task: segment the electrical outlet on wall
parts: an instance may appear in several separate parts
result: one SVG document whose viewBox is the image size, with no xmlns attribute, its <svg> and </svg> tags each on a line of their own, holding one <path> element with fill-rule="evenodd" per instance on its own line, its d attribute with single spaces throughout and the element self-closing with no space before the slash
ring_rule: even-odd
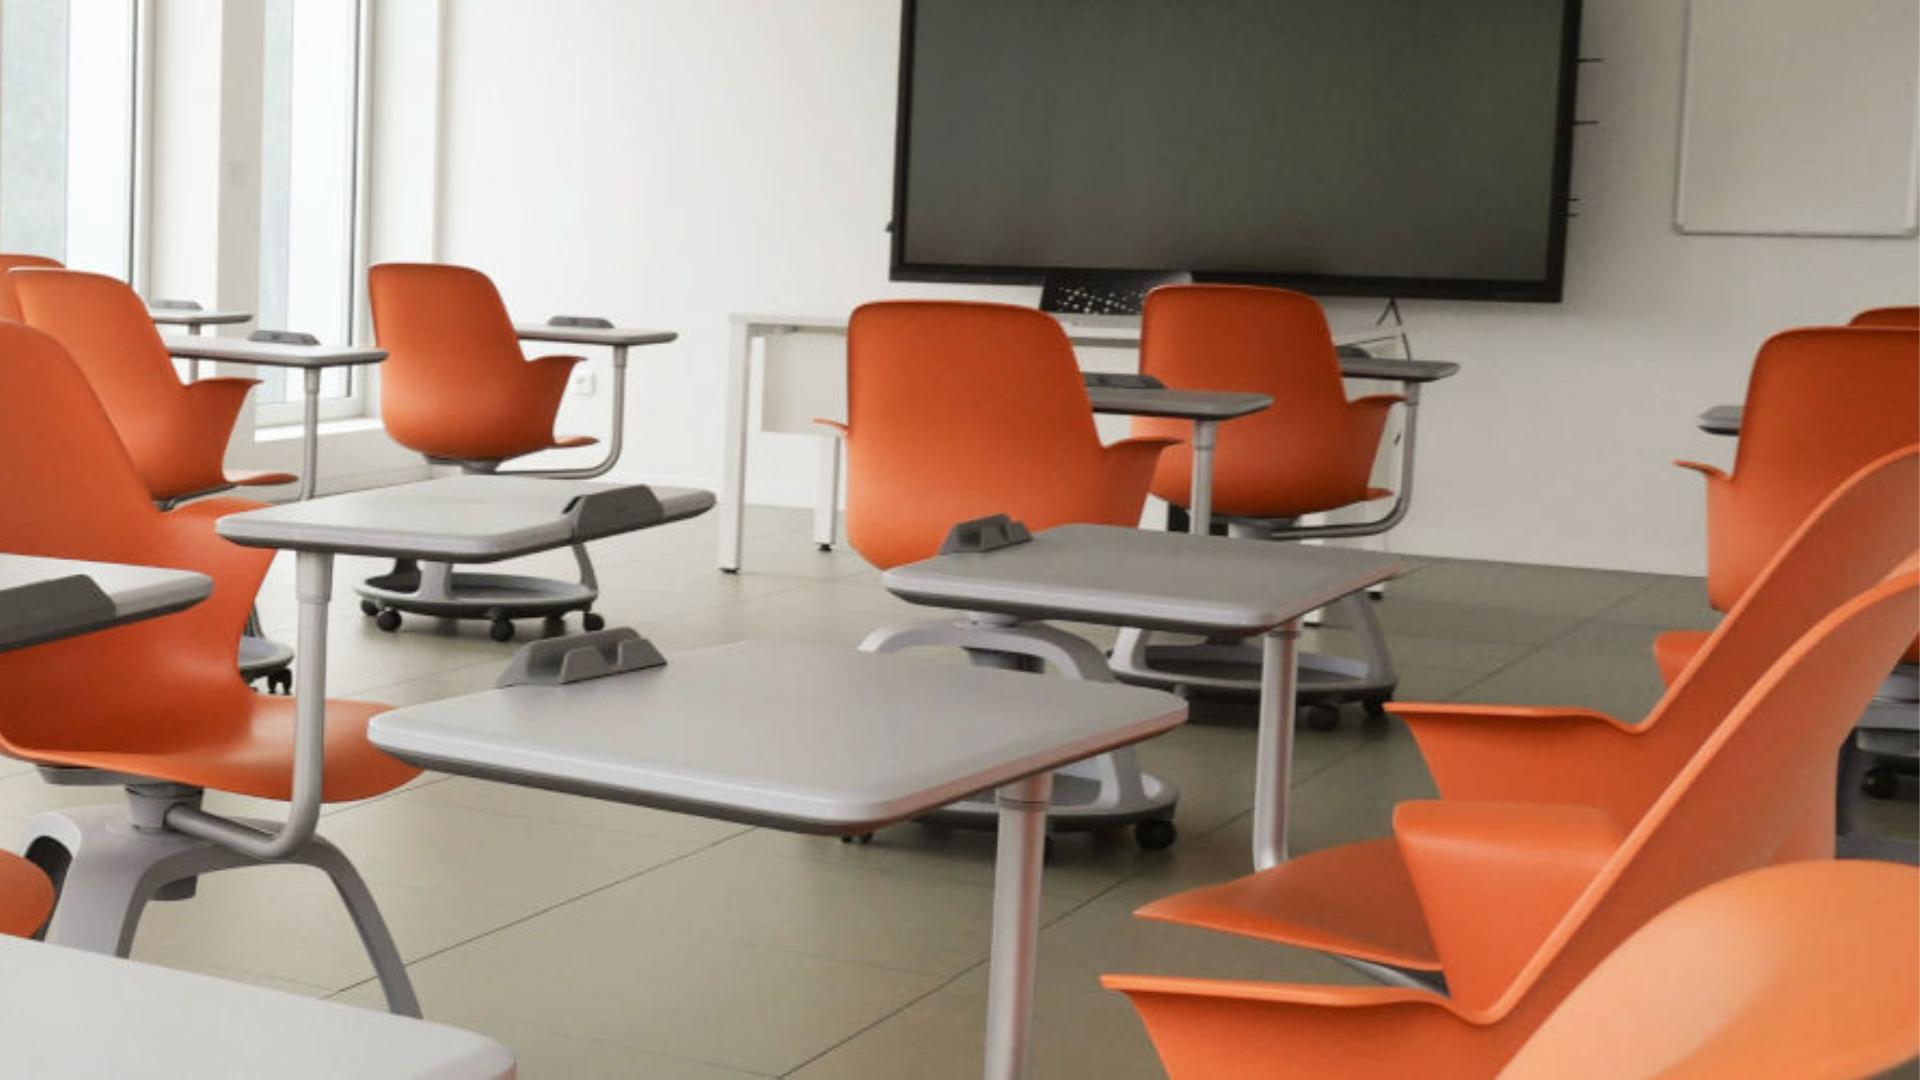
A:
<svg viewBox="0 0 1920 1080">
<path fill-rule="evenodd" d="M 594 394 L 596 389 L 596 382 L 595 373 L 590 370 L 577 370 L 572 373 L 570 381 L 570 391 L 577 396 L 590 396 Z"/>
</svg>

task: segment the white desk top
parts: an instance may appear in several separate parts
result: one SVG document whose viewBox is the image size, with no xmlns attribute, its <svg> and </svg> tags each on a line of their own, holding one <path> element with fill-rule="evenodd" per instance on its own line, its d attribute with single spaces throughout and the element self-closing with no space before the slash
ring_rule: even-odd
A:
<svg viewBox="0 0 1920 1080">
<path fill-rule="evenodd" d="M 215 526 L 220 535 L 241 545 L 465 562 L 495 561 L 693 517 L 713 507 L 713 494 L 702 490 L 507 476 L 464 475 L 325 497 L 222 517 Z"/>
<path fill-rule="evenodd" d="M 178 570 L 18 555 L 0 554 L 0 651 L 16 649 L 174 612 L 195 605 L 211 594 L 212 582 L 206 575 Z"/>
<path fill-rule="evenodd" d="M 177 359 L 195 359 L 291 368 L 320 368 L 378 363 L 386 359 L 388 353 L 378 348 L 337 345 L 304 345 L 248 341 L 244 339 L 171 335 L 163 338 L 169 354 Z"/>
<path fill-rule="evenodd" d="M 443 1025 L 12 937 L 0 937 L 0 1076 L 51 1080 L 138 1077 L 148 1080 L 309 1080 L 349 1077 L 365 1080 L 498 1080 L 513 1075 L 514 1059 L 505 1046 L 485 1037 Z"/>
<path fill-rule="evenodd" d="M 1346 595 L 1394 576 L 1402 567 L 1393 555 L 1372 551 L 1148 531 L 1100 525 L 1068 525 L 1040 531 L 1030 541 L 989 552 L 946 554 L 885 571 L 883 585 L 910 602 L 955 609 L 1199 633 L 1246 635 L 1267 631 Z"/>
<path fill-rule="evenodd" d="M 1186 719 L 1186 704 L 1163 691 L 972 667 L 924 658 L 872 655 L 841 647 L 791 641 L 747 641 L 669 656 L 666 666 L 560 686 L 513 686 L 382 713 L 369 726 L 369 740 L 395 756 L 436 769 L 789 830 L 843 834 L 868 831 L 1005 783 L 1162 733 Z"/>
<path fill-rule="evenodd" d="M 678 332 L 637 328 L 558 326 L 542 323 L 517 323 L 514 327 L 516 335 L 524 340 L 612 346 L 639 346 L 670 343 L 678 338 Z"/>
</svg>

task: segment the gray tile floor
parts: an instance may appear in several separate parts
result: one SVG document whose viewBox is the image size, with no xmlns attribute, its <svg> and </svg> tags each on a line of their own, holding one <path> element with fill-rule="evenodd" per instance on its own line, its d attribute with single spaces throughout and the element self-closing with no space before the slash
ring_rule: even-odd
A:
<svg viewBox="0 0 1920 1080">
<path fill-rule="evenodd" d="M 978 1076 L 993 844 L 989 835 L 901 825 L 860 847 L 432 774 L 384 798 L 330 809 L 321 829 L 360 865 L 393 926 L 429 1016 L 498 1036 L 518 1053 L 523 1077 L 845 1078 Z M 1141 749 L 1145 765 L 1181 786 L 1180 841 L 1171 851 L 1141 852 L 1124 836 L 1065 836 L 1046 872 L 1035 1066 L 1039 1076 L 1122 1078 L 1161 1075 L 1129 1006 L 1095 981 L 1104 970 L 1355 983 L 1347 969 L 1304 952 L 1138 922 L 1129 913 L 1148 899 L 1245 871 L 1252 786 L 1252 706 L 1202 700 L 1190 724 Z M 1690 578 L 1412 558 L 1379 608 L 1403 673 L 1401 698 L 1590 706 L 1637 719 L 1660 691 L 1647 646 L 1658 629 L 1711 625 L 1700 581 Z M 713 518 L 596 544 L 609 623 L 635 626 L 669 652 L 758 635 L 854 644 L 880 623 L 925 613 L 889 597 L 856 554 L 814 550 L 805 512 L 755 508 L 748 516 L 747 573 L 730 577 L 713 570 Z M 278 866 L 206 878 L 196 901 L 152 906 L 134 945 L 137 958 L 377 1007 L 381 997 L 346 917 L 318 873 Z M 483 626 L 410 618 L 397 636 L 379 633 L 359 614 L 350 587 L 375 565 L 347 558 L 339 565 L 331 640 L 331 694 L 406 705 L 488 686 L 514 647 L 488 641 Z M 1433 793 L 1417 751 L 1399 727 L 1350 715 L 1336 732 L 1299 732 L 1293 832 L 1297 852 L 1385 833 L 1395 802 Z M 107 798 L 100 790 L 49 788 L 22 764 L 0 766 L 0 836 L 45 807 Z M 291 564 L 281 559 L 262 592 L 261 610 L 272 635 L 292 640 Z M 1871 806 L 1883 828 L 1913 833 L 1913 802 Z M 1335 652 L 1353 645 L 1346 631 L 1326 627 L 1308 644 Z M 525 562 L 535 572 L 570 573 L 565 553 Z"/>
</svg>

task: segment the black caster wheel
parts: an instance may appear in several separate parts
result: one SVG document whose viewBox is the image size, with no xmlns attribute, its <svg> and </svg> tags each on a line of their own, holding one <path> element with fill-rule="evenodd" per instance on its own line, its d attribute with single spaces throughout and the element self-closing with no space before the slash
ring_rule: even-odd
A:
<svg viewBox="0 0 1920 1080">
<path fill-rule="evenodd" d="M 817 543 L 816 546 L 818 551 L 823 553 L 830 552 L 834 549 L 831 544 L 823 543 Z"/>
<path fill-rule="evenodd" d="M 391 608 L 378 610 L 376 618 L 376 625 L 381 631 L 396 632 L 402 623 L 402 617 L 399 611 Z"/>
<path fill-rule="evenodd" d="M 1389 699 L 1370 699 L 1363 704 L 1366 719 L 1370 721 L 1385 721 L 1388 717 L 1386 706 Z"/>
<path fill-rule="evenodd" d="M 379 605 L 370 600 L 362 599 L 359 606 L 363 615 L 371 617 L 377 616 L 380 610 Z"/>
<path fill-rule="evenodd" d="M 1172 820 L 1160 819 L 1145 819 L 1136 823 L 1134 828 L 1135 840 L 1143 850 L 1163 850 L 1173 845 L 1178 835 L 1176 826 Z"/>
<path fill-rule="evenodd" d="M 1043 864 L 1050 864 L 1054 861 L 1055 851 L 1055 838 L 1050 834 L 1044 837 L 1043 844 Z"/>
<path fill-rule="evenodd" d="M 516 629 L 512 621 L 504 618 L 496 618 L 490 623 L 489 635 L 495 642 L 508 642 L 515 636 Z"/>
<path fill-rule="evenodd" d="M 1300 713 L 1308 727 L 1312 730 L 1325 732 L 1335 730 L 1340 724 L 1340 710 L 1338 706 L 1323 704 L 1305 707 Z"/>
<path fill-rule="evenodd" d="M 1898 794 L 1900 785 L 1898 775 L 1894 770 L 1884 767 L 1875 767 L 1867 770 L 1862 777 L 1861 786 L 1863 793 L 1874 799 L 1889 799 Z"/>
<path fill-rule="evenodd" d="M 267 674 L 268 692 L 291 696 L 293 690 L 293 677 L 290 669 L 283 668 Z"/>
<path fill-rule="evenodd" d="M 590 632 L 598 631 L 605 628 L 606 622 L 603 616 L 597 613 L 589 611 L 583 613 L 582 622 L 584 629 Z"/>
<path fill-rule="evenodd" d="M 864 832 L 864 833 L 844 835 L 839 838 L 842 844 L 851 844 L 870 845 L 874 838 L 874 832 Z"/>
</svg>

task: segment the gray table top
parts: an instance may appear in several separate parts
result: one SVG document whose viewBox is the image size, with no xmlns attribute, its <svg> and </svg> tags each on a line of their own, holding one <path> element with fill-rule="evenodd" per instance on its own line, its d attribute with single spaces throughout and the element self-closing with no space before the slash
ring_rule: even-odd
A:
<svg viewBox="0 0 1920 1080">
<path fill-rule="evenodd" d="M 1340 357 L 1342 377 L 1370 379 L 1408 383 L 1427 383 L 1452 377 L 1460 371 L 1460 364 L 1453 362 L 1367 357 Z"/>
<path fill-rule="evenodd" d="M 517 323 L 514 327 L 516 335 L 521 339 L 528 340 L 609 346 L 638 346 L 670 343 L 678 338 L 677 332 L 660 330 L 616 327 L 610 328 L 558 326 L 542 323 Z"/>
<path fill-rule="evenodd" d="M 189 308 L 148 307 L 150 319 L 157 324 L 189 326 L 238 324 L 249 321 L 254 317 L 252 312 L 233 310 L 216 310 Z"/>
<path fill-rule="evenodd" d="M 465 475 L 323 497 L 224 517 L 215 526 L 223 537 L 246 546 L 428 559 L 455 563 L 496 561 L 696 516 L 714 505 L 713 493 L 694 489 L 506 476 Z M 583 522 L 570 509 L 578 498 L 614 506 L 610 515 Z M 658 507 L 624 505 L 623 497 L 651 490 Z"/>
<path fill-rule="evenodd" d="M 1402 566 L 1395 556 L 1375 551 L 1148 531 L 1100 525 L 1068 525 L 1040 531 L 1028 542 L 985 553 L 946 554 L 885 571 L 882 582 L 889 591 L 911 602 L 954 609 L 1198 633 L 1246 635 L 1267 631 L 1346 595 L 1396 575 Z"/>
<path fill-rule="evenodd" d="M 1261 411 L 1273 405 L 1273 398 L 1266 394 L 1223 391 L 1206 391 L 1105 386 L 1089 386 L 1087 391 L 1093 412 L 1141 416 L 1212 420 L 1230 419 Z"/>
<path fill-rule="evenodd" d="M 1163 733 L 1186 719 L 1181 699 L 1161 691 L 982 668 L 922 657 L 879 656 L 817 642 L 753 640 L 671 655 L 661 667 L 560 686 L 514 686 L 381 713 L 369 726 L 369 739 L 396 757 L 442 770 L 795 831 L 852 834 L 909 818 L 965 796 Z"/>
<path fill-rule="evenodd" d="M 16 649 L 162 615 L 193 606 L 211 594 L 212 579 L 199 573 L 161 568 L 6 554 L 0 554 L 0 651 Z"/>
<path fill-rule="evenodd" d="M 1743 417 L 1743 405 L 1722 404 L 1709 408 L 1698 415 L 1697 424 L 1701 431 L 1718 435 L 1738 435 L 1741 429 Z"/>
<path fill-rule="evenodd" d="M 245 339 L 170 335 L 163 338 L 169 354 L 175 358 L 204 360 L 290 368 L 321 368 L 379 363 L 387 358 L 387 353 L 379 348 L 321 344 L 305 345 L 249 341 Z"/>
<path fill-rule="evenodd" d="M 140 1076 L 152 1080 L 273 1077 L 280 1080 L 356 1077 L 371 1080 L 494 1080 L 512 1074 L 513 1055 L 495 1040 L 448 1026 L 34 941 L 0 937 L 0 1074 L 50 1079 Z"/>
</svg>

